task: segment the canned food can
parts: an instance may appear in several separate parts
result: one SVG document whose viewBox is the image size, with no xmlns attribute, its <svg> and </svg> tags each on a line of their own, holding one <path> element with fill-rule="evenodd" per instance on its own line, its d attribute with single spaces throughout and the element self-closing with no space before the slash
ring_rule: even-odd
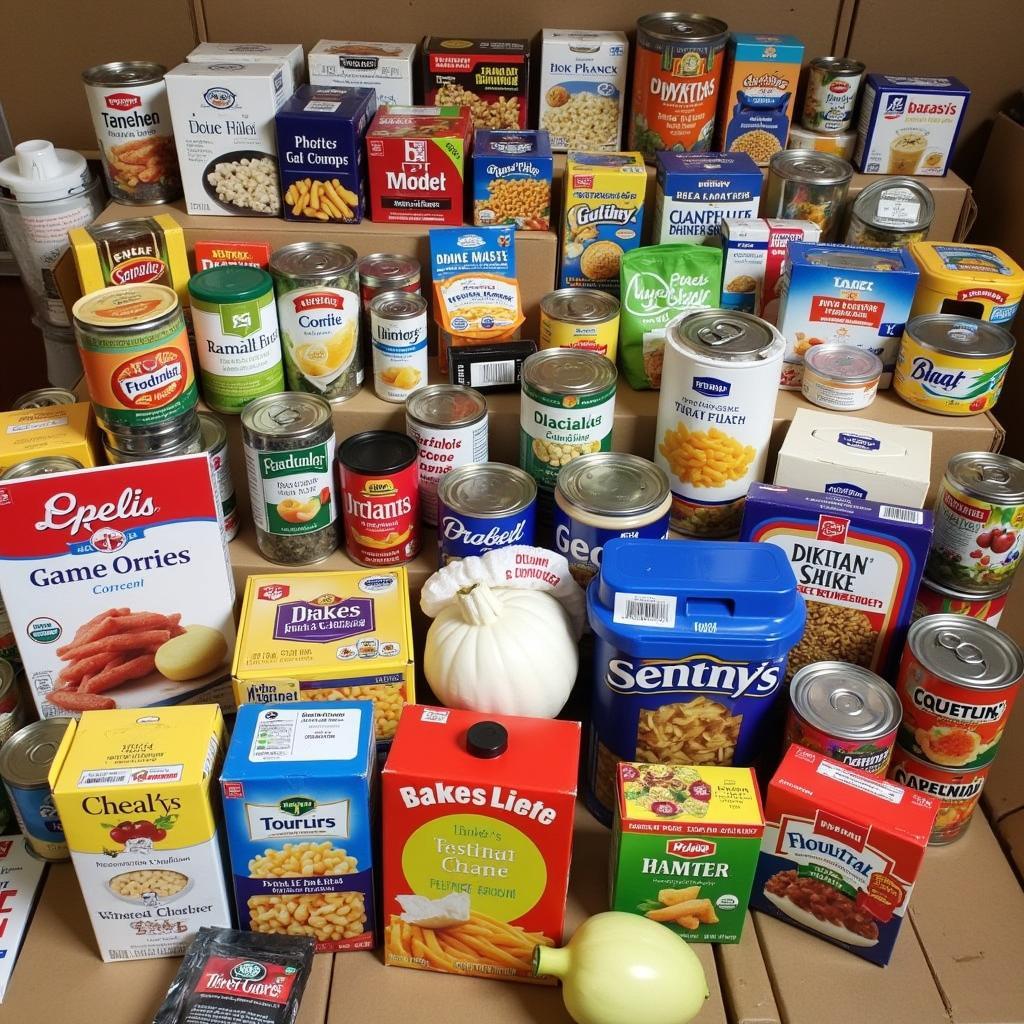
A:
<svg viewBox="0 0 1024 1024">
<path fill-rule="evenodd" d="M 636 455 L 611 452 L 597 452 L 574 459 L 559 472 L 556 484 L 554 546 L 567 559 L 571 573 L 578 584 L 585 588 L 599 571 L 604 545 L 612 538 L 638 537 L 662 539 L 668 536 L 671 499 L 668 477 L 660 467 Z"/>
<path fill-rule="evenodd" d="M 109 194 L 113 200 L 126 204 L 147 205 L 171 202 L 181 197 L 182 189 L 165 81 L 166 68 L 153 61 L 105 63 L 91 67 L 82 73 Z"/>
<path fill-rule="evenodd" d="M 252 515 L 259 549 L 266 559 L 281 565 L 302 565 L 320 562 L 338 548 L 337 507 L 333 468 L 336 443 L 331 408 L 327 400 L 310 394 L 286 393 L 259 398 L 245 406 L 241 418 L 243 447 L 249 486 Z"/>
<path fill-rule="evenodd" d="M 836 133 L 848 130 L 852 124 L 866 67 L 858 60 L 842 57 L 826 56 L 813 59 L 809 66 L 805 99 L 801 120 L 803 127 L 814 131 Z"/>
<path fill-rule="evenodd" d="M 1010 583 L 1004 584 L 997 590 L 988 595 L 975 595 L 940 584 L 924 577 L 918 590 L 912 614 L 912 621 L 933 614 L 944 614 L 961 615 L 981 620 L 992 626 L 997 626 L 1005 606 L 1010 588 Z"/>
<path fill-rule="evenodd" d="M 905 177 L 888 177 L 864 187 L 851 204 L 850 222 L 845 237 L 845 244 L 873 248 L 903 248 L 914 242 L 926 239 L 934 217 L 934 199 L 930 189 L 913 178 Z"/>
<path fill-rule="evenodd" d="M 394 254 L 376 253 L 362 258 L 358 265 L 361 298 L 364 311 L 368 311 L 372 299 L 379 293 L 389 291 L 403 291 L 413 293 L 420 293 L 420 263 L 415 257 Z"/>
<path fill-rule="evenodd" d="M 801 149 L 791 149 L 778 152 L 771 157 L 762 208 L 763 216 L 770 219 L 809 220 L 820 228 L 822 242 L 833 241 L 839 229 L 842 211 L 853 172 L 852 166 L 845 160 L 827 153 Z"/>
<path fill-rule="evenodd" d="M 702 310 L 678 318 L 668 325 L 656 430 L 655 463 L 667 473 L 672 493 L 671 528 L 679 532 L 700 537 L 726 537 L 738 532 L 746 493 L 752 483 L 762 480 L 772 428 L 785 341 L 776 328 L 754 315 L 739 311 Z"/>
<path fill-rule="evenodd" d="M 195 409 L 190 409 L 179 416 L 154 426 L 129 430 L 122 427 L 115 430 L 106 425 L 102 426 L 104 447 L 108 457 L 115 453 L 121 461 L 137 461 L 165 457 L 168 453 L 181 454 L 190 451 L 198 451 L 197 422 L 197 413 Z"/>
<path fill-rule="evenodd" d="M 513 545 L 532 545 L 534 541 L 537 486 L 535 480 L 523 470 L 502 463 L 484 462 L 455 468 L 440 481 L 437 494 L 439 514 L 438 533 L 439 565 L 443 566 L 466 557 L 482 555 L 488 551 Z"/>
<path fill-rule="evenodd" d="M 840 411 L 859 410 L 870 406 L 875 399 L 884 367 L 881 359 L 872 351 L 849 345 L 814 345 L 805 352 L 801 388 L 803 396 L 818 407 Z"/>
<path fill-rule="evenodd" d="M 58 473 L 72 472 L 84 468 L 78 460 L 65 456 L 41 456 L 20 462 L 6 469 L 0 476 L 0 480 L 7 480 L 20 479 Z"/>
<path fill-rule="evenodd" d="M 883 778 L 887 773 L 902 716 L 900 701 L 892 687 L 883 679 L 866 668 L 839 661 L 824 661 L 806 665 L 795 673 L 789 686 L 790 704 L 784 739 L 784 749 L 794 742 L 833 759 Z"/>
<path fill-rule="evenodd" d="M 1011 583 L 1024 553 L 1024 463 L 1005 455 L 991 452 L 963 452 L 953 456 L 948 463 L 934 505 L 934 531 L 925 571 L 928 580 L 978 598 L 990 598 Z"/>
<path fill-rule="evenodd" d="M 104 434 L 103 441 L 104 453 L 109 464 L 119 464 L 153 460 L 198 453 L 202 450 L 201 430 L 198 415 L 192 414 L 188 432 L 182 436 L 177 430 L 172 440 L 152 451 L 146 446 L 122 447 L 125 439 L 117 435 Z"/>
<path fill-rule="evenodd" d="M 786 148 L 797 150 L 811 150 L 832 155 L 851 162 L 858 137 L 856 130 L 834 133 L 825 133 L 808 130 L 792 124 Z"/>
<path fill-rule="evenodd" d="M 335 404 L 343 402 L 357 394 L 363 382 L 363 363 L 360 342 L 360 309 L 359 278 L 355 250 L 341 244 L 309 241 L 292 243 L 277 250 L 271 256 L 270 271 L 274 281 L 288 390 L 315 394 Z"/>
<path fill-rule="evenodd" d="M 452 384 L 439 384 L 420 388 L 411 395 L 406 404 L 406 433 L 416 441 L 418 448 L 419 497 L 423 521 L 429 525 L 438 524 L 437 499 L 438 484 L 444 475 L 460 466 L 488 461 L 488 409 L 484 396 L 473 388 Z"/>
<path fill-rule="evenodd" d="M 79 280 L 84 294 L 105 286 L 150 283 L 172 287 L 183 300 L 188 278 L 188 265 L 183 236 L 179 230 L 171 243 L 164 225 L 156 218 L 138 217 L 90 225 L 84 230 L 70 235 Z"/>
<path fill-rule="evenodd" d="M 587 350 L 615 361 L 618 341 L 620 304 L 618 299 L 604 291 L 578 288 L 564 288 L 548 293 L 540 302 L 539 348 L 543 349 L 554 348 L 567 348 Z"/>
<path fill-rule="evenodd" d="M 407 435 L 393 431 L 373 430 L 350 436 L 339 446 L 337 459 L 346 549 L 350 557 L 359 564 L 371 567 L 389 567 L 409 562 L 417 555 L 421 547 L 418 482 L 418 450 L 416 442 Z"/>
<path fill-rule="evenodd" d="M 50 861 L 67 861 L 69 854 L 64 833 L 47 779 L 49 770 L 70 720 L 66 718 L 51 718 L 25 726 L 0 747 L 0 775 L 12 806 L 16 820 L 32 851 L 42 859 Z"/>
<path fill-rule="evenodd" d="M 934 765 L 958 769 L 982 767 L 994 760 L 1024 674 L 1024 656 L 1014 641 L 988 623 L 958 615 L 930 615 L 917 620 L 910 628 L 900 664 L 896 687 L 904 710 L 899 742 L 909 751 Z"/>
<path fill-rule="evenodd" d="M 227 445 L 227 431 L 222 421 L 212 414 L 201 412 L 199 416 L 201 435 L 201 450 L 206 452 L 210 461 L 221 505 L 225 534 L 229 541 L 236 537 L 239 529 L 239 515 L 234 483 L 232 476 Z"/>
<path fill-rule="evenodd" d="M 915 407 L 944 415 L 965 416 L 974 415 L 993 408 L 998 400 L 1015 345 L 1015 339 L 1009 331 L 995 323 L 949 314 L 927 314 L 913 317 L 906 325 L 900 344 L 892 386 L 903 400 Z"/>
<path fill-rule="evenodd" d="M 282 392 L 285 384 L 273 280 L 268 272 L 256 267 L 234 265 L 214 267 L 201 271 L 190 278 L 188 288 L 203 397 L 210 408 L 220 413 L 237 414 L 253 399 Z"/>
<path fill-rule="evenodd" d="M 412 392 L 426 384 L 428 369 L 427 303 L 421 295 L 398 290 L 378 293 L 371 302 L 369 309 L 374 382 L 374 389 L 377 396 L 386 402 L 405 403 Z"/>
<path fill-rule="evenodd" d="M 86 380 L 95 411 L 102 424 L 119 433 L 157 426 L 195 410 L 198 394 L 182 307 L 174 290 L 161 285 L 146 284 L 109 287 L 82 297 L 74 304 L 72 313 Z"/>
<path fill-rule="evenodd" d="M 14 411 L 63 405 L 77 404 L 80 400 L 71 389 L 59 387 L 45 387 L 26 392 L 15 399 L 11 406 L 11 410 Z"/>
</svg>

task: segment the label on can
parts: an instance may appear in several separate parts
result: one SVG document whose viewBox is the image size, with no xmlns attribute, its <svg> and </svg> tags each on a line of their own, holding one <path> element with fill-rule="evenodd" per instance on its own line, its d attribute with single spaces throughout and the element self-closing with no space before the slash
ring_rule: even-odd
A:
<svg viewBox="0 0 1024 1024">
<path fill-rule="evenodd" d="M 239 529 L 239 517 L 236 494 L 231 472 L 227 446 L 222 444 L 220 447 L 207 452 L 216 484 L 224 522 L 225 535 L 229 541 L 236 537 Z"/>
<path fill-rule="evenodd" d="M 309 447 L 280 451 L 260 451 L 245 444 L 245 455 L 250 486 L 253 521 L 264 532 L 280 536 L 300 536 L 331 528 L 334 522 L 335 494 L 332 466 L 335 450 L 334 436 L 328 440 Z"/>
<path fill-rule="evenodd" d="M 21 830 L 33 851 L 42 859 L 56 861 L 68 859 L 69 853 L 62 825 L 49 786 L 24 787 L 13 785 L 5 780 L 4 784 L 16 819 Z"/>
<path fill-rule="evenodd" d="M 997 626 L 1007 601 L 1008 591 L 991 597 L 946 593 L 931 586 L 927 580 L 922 580 L 915 601 L 912 617 L 913 621 L 930 614 L 957 614 L 984 621 L 993 626 Z"/>
<path fill-rule="evenodd" d="M 448 507 L 443 501 L 439 501 L 438 530 L 439 565 L 443 566 L 466 557 L 483 555 L 488 551 L 513 545 L 533 545 L 535 534 L 536 504 L 535 499 L 526 507 L 515 513 L 491 516 L 476 516 Z"/>
<path fill-rule="evenodd" d="M 419 495 L 423 522 L 429 525 L 438 525 L 437 487 L 442 476 L 459 466 L 488 461 L 488 420 L 486 415 L 475 422 L 465 426 L 451 427 L 436 427 L 417 422 L 407 417 L 406 426 L 408 435 L 416 441 L 419 449 Z"/>
<path fill-rule="evenodd" d="M 609 540 L 616 538 L 642 538 L 665 539 L 669 534 L 669 515 L 667 511 L 648 524 L 627 528 L 596 525 L 569 514 L 558 499 L 554 512 L 554 549 L 566 557 L 572 577 L 585 588 L 599 571 L 604 547 Z"/>
<path fill-rule="evenodd" d="M 809 66 L 802 120 L 803 127 L 809 130 L 823 132 L 844 132 L 851 126 L 864 72 L 837 71 L 813 62 Z"/>
<path fill-rule="evenodd" d="M 410 561 L 420 551 L 418 476 L 417 459 L 404 468 L 383 474 L 365 475 L 355 472 L 339 462 L 339 469 L 346 549 L 351 557 L 360 564 L 373 567 L 395 566 Z"/>
<path fill-rule="evenodd" d="M 614 362 L 616 357 L 619 329 L 619 317 L 616 316 L 603 322 L 575 322 L 550 316 L 542 309 L 540 315 L 539 346 L 542 349 L 563 347 L 592 351 L 609 359 Z"/>
<path fill-rule="evenodd" d="M 795 743 L 821 753 L 830 758 L 882 778 L 887 775 L 898 730 L 895 728 L 885 735 L 869 740 L 846 739 L 834 736 L 807 723 L 791 706 L 788 714 L 783 745 L 784 750 Z"/>
<path fill-rule="evenodd" d="M 389 402 L 404 403 L 412 391 L 426 383 L 428 372 L 428 341 L 426 304 L 422 311 L 412 318 L 392 319 L 371 309 L 370 316 L 374 382 L 374 391 L 379 398 Z"/>
</svg>

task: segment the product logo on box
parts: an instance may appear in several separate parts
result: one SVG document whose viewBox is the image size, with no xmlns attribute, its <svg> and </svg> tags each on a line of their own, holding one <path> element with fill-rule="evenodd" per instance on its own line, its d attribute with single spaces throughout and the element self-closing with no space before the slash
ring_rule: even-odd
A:
<svg viewBox="0 0 1024 1024">
<path fill-rule="evenodd" d="M 893 120 L 902 117 L 906 111 L 907 99 L 907 95 L 894 93 L 887 96 L 883 115 L 885 119 Z"/>
<path fill-rule="evenodd" d="M 875 451 L 881 449 L 881 444 L 880 440 L 869 435 L 863 435 L 844 432 L 839 432 L 837 439 L 839 444 L 848 447 L 866 451 Z"/>
<path fill-rule="evenodd" d="M 835 494 L 864 500 L 867 496 L 867 490 L 852 483 L 840 482 L 825 483 L 824 493 L 829 494 Z"/>
<path fill-rule="evenodd" d="M 355 597 L 344 599 L 332 594 L 325 594 L 310 601 L 289 602 L 278 607 L 276 611 L 273 632 L 274 639 L 318 643 L 330 643 L 359 634 L 372 631 L 375 627 L 374 603 L 372 599 Z"/>
<path fill-rule="evenodd" d="M 833 515 L 821 515 L 818 522 L 817 537 L 818 541 L 827 541 L 842 544 L 846 542 L 850 523 L 849 519 Z"/>
<path fill-rule="evenodd" d="M 287 596 L 290 592 L 290 586 L 279 584 L 270 584 L 259 587 L 257 593 L 258 600 L 273 601 L 277 601 Z"/>
<path fill-rule="evenodd" d="M 141 257 L 128 260 L 113 269 L 111 273 L 111 284 L 118 285 L 144 283 L 157 280 L 166 272 L 167 268 L 163 261 L 152 257 Z"/>
<path fill-rule="evenodd" d="M 685 839 L 681 840 L 667 840 L 666 851 L 669 855 L 690 859 L 709 857 L 715 855 L 717 848 L 717 843 L 708 841 L 692 839 Z"/>
<path fill-rule="evenodd" d="M 135 94 L 123 92 L 109 94 L 105 98 L 105 103 L 108 108 L 122 112 L 134 109 L 141 106 L 142 102 L 141 97 Z"/>
<path fill-rule="evenodd" d="M 203 95 L 204 102 L 210 107 L 219 110 L 228 109 L 234 106 L 236 99 L 235 93 L 223 86 L 215 86 L 205 91 Z"/>
<path fill-rule="evenodd" d="M 814 827 L 814 835 L 838 838 L 846 845 L 859 852 L 863 851 L 866 845 L 870 829 L 843 818 L 822 811 L 817 814 Z"/>
<path fill-rule="evenodd" d="M 703 396 L 712 398 L 729 397 L 731 389 L 731 384 L 723 380 L 711 377 L 694 377 L 692 380 L 692 389 Z"/>
<path fill-rule="evenodd" d="M 111 383 L 114 394 L 123 405 L 131 409 L 148 410 L 168 405 L 184 393 L 189 383 L 184 353 L 174 348 L 167 347 L 148 354 L 141 358 L 130 359 L 117 368 L 112 376 Z"/>
</svg>

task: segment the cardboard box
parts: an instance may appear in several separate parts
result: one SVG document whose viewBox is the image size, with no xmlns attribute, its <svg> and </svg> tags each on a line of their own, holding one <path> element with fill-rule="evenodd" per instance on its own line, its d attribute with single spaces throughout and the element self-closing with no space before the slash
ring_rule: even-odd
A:
<svg viewBox="0 0 1024 1024">
<path fill-rule="evenodd" d="M 46 863 L 31 853 L 27 844 L 19 833 L 0 837 L 0 1003 L 5 996 L 39 893 Z"/>
<path fill-rule="evenodd" d="M 0 412 L 0 472 L 21 462 L 45 456 L 64 456 L 74 459 L 86 468 L 101 465 L 105 461 L 100 453 L 96 423 L 90 402 L 81 402 L 73 405 L 55 406 Z"/>
<path fill-rule="evenodd" d="M 239 43 L 211 42 L 200 42 L 185 58 L 188 63 L 256 63 L 283 64 L 285 68 L 285 94 L 290 96 L 305 79 L 305 59 L 302 44 L 277 44 L 257 42 Z"/>
<path fill-rule="evenodd" d="M 375 89 L 377 106 L 411 106 L 414 102 L 414 70 L 417 45 L 412 43 L 389 43 L 354 41 L 340 41 L 321 39 L 310 51 L 308 57 L 310 84 L 317 85 Z"/>
<path fill-rule="evenodd" d="M 478 130 L 474 136 L 472 161 L 473 175 L 471 197 L 473 208 L 473 223 L 479 226 L 510 225 L 522 230 L 548 230 L 551 226 L 552 186 L 552 159 L 548 131 L 500 131 Z"/>
</svg>

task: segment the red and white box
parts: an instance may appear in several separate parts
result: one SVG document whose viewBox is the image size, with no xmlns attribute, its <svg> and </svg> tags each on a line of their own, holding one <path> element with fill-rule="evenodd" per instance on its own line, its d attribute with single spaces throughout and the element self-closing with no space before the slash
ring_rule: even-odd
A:
<svg viewBox="0 0 1024 1024">
<path fill-rule="evenodd" d="M 0 1003 L 4 998 L 24 936 L 28 929 L 31 914 L 39 891 L 46 863 L 31 853 L 22 834 L 0 836 Z"/>
<path fill-rule="evenodd" d="M 194 260 L 197 273 L 215 266 L 238 265 L 252 266 L 264 270 L 268 268 L 271 250 L 270 242 L 234 242 L 196 241 L 194 245 Z"/>
</svg>

